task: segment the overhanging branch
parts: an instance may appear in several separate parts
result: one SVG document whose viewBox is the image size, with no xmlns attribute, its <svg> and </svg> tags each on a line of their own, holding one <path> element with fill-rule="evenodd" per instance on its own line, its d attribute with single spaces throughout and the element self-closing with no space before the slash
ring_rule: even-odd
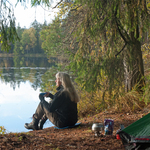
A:
<svg viewBox="0 0 150 150">
<path fill-rule="evenodd" d="M 52 8 L 52 9 L 56 8 L 63 0 L 62 0 L 56 4 L 57 5 Z"/>
<path fill-rule="evenodd" d="M 122 25 L 121 26 L 121 22 L 117 19 L 117 14 L 118 4 L 117 4 L 114 15 L 115 20 L 117 27 L 118 31 L 120 35 L 126 44 L 127 42 L 128 44 L 127 40 L 127 38 L 129 42 L 130 41 L 130 37 L 129 37 L 127 32 L 124 30 Z M 123 32 L 124 31 L 124 34 Z"/>
<path fill-rule="evenodd" d="M 122 49 L 121 48 L 121 52 L 120 50 L 115 56 L 116 57 L 122 52 L 127 44 L 127 42 L 126 42 Z"/>
</svg>

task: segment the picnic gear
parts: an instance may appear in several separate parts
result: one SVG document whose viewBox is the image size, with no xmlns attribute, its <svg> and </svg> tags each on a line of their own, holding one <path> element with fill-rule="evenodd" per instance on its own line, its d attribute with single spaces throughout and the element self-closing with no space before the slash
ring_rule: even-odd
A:
<svg viewBox="0 0 150 150">
<path fill-rule="evenodd" d="M 101 133 L 104 126 L 102 123 L 94 123 L 92 126 L 92 131 L 94 131 L 95 135 L 96 136 L 100 136 Z"/>
<path fill-rule="evenodd" d="M 113 132 L 114 120 L 110 119 L 105 119 L 104 122 L 104 127 L 105 135 L 112 135 Z"/>
<path fill-rule="evenodd" d="M 117 133 L 117 135 L 118 133 L 121 139 L 123 144 L 127 150 L 142 150 L 140 149 L 144 150 L 148 150 L 148 149 L 150 150 L 150 113 L 146 115 L 140 119 L 136 121 L 127 127 Z"/>
</svg>

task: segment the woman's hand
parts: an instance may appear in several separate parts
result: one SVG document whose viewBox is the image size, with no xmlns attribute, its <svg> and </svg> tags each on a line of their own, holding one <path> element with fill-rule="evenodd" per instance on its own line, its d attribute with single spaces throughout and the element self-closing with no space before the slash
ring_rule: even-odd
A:
<svg viewBox="0 0 150 150">
<path fill-rule="evenodd" d="M 50 93 L 49 92 L 45 92 L 47 93 L 43 96 L 45 97 L 48 97 Z"/>
</svg>

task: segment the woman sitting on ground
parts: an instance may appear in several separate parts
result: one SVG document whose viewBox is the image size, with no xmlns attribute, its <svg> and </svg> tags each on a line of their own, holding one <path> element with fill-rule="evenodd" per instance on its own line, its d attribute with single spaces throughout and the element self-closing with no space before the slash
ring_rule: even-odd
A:
<svg viewBox="0 0 150 150">
<path fill-rule="evenodd" d="M 56 94 L 54 95 L 48 92 L 44 93 L 41 93 L 39 96 L 40 102 L 35 112 L 35 114 L 33 114 L 33 119 L 31 123 L 25 123 L 25 128 L 35 130 L 43 129 L 43 126 L 47 119 L 48 119 L 56 126 L 60 128 L 68 126 L 73 126 L 78 120 L 77 102 L 79 102 L 79 98 L 77 93 L 71 81 L 70 76 L 66 73 L 57 73 L 56 76 L 56 86 L 58 87 L 57 90 Z M 48 102 L 44 100 L 44 97 L 49 97 L 52 99 L 48 104 Z"/>
</svg>

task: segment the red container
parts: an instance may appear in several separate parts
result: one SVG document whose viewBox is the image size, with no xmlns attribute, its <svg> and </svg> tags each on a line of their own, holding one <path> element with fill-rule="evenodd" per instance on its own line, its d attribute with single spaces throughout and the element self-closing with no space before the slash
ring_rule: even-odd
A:
<svg viewBox="0 0 150 150">
<path fill-rule="evenodd" d="M 120 134 L 116 134 L 116 136 L 117 140 L 121 140 L 120 136 L 118 135 Z"/>
</svg>

